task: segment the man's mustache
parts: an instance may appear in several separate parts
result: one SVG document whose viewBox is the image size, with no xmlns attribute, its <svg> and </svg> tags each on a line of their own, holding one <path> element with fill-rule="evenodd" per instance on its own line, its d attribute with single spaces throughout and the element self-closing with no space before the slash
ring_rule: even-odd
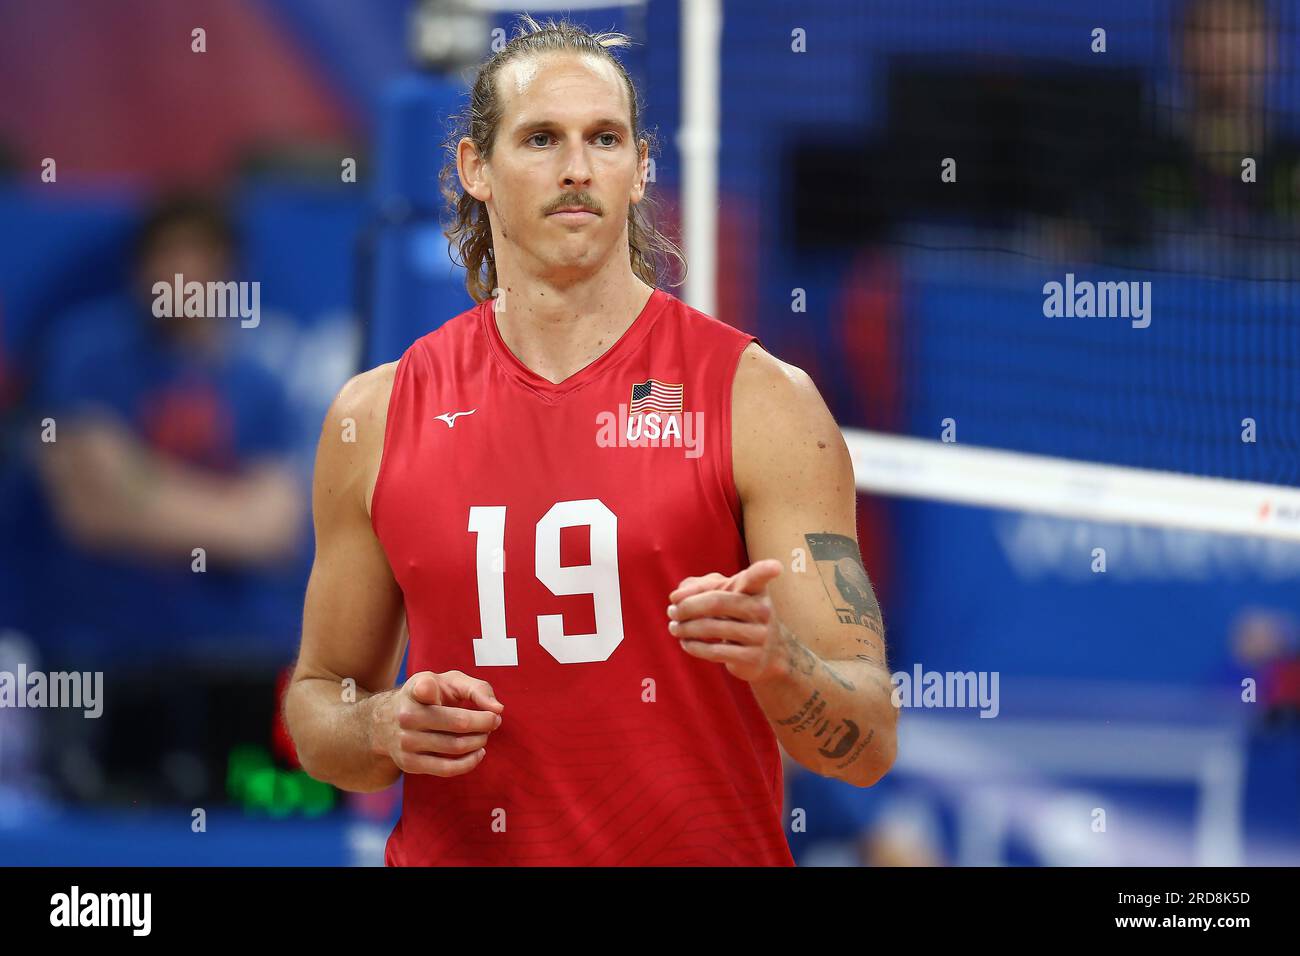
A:
<svg viewBox="0 0 1300 956">
<path fill-rule="evenodd" d="M 569 197 L 555 203 L 545 211 L 547 215 L 561 211 L 575 210 L 579 209 L 592 212 L 598 215 L 603 215 L 603 210 L 600 204 L 592 199 L 582 196 L 577 197 Z"/>
</svg>

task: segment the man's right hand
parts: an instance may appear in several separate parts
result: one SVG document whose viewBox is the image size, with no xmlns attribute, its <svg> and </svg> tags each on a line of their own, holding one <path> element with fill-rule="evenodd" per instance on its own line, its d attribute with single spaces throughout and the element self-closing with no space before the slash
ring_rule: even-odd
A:
<svg viewBox="0 0 1300 956">
<path fill-rule="evenodd" d="M 474 769 L 483 760 L 488 735 L 500 725 L 503 704 L 497 700 L 489 684 L 456 670 L 437 674 L 425 671 L 411 676 L 402 687 L 386 694 L 375 708 L 372 738 L 374 750 L 389 757 L 401 772 L 447 777 L 461 775 Z M 453 704 L 473 704 L 477 709 L 467 709 Z"/>
</svg>

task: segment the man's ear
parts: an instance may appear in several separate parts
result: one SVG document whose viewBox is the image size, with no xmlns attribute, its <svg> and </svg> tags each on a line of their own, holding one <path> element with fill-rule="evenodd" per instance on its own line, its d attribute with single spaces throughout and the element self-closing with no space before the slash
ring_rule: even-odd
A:
<svg viewBox="0 0 1300 956">
<path fill-rule="evenodd" d="M 491 197 L 491 188 L 487 176 L 487 163 L 481 159 L 472 140 L 467 137 L 462 137 L 457 146 L 457 170 L 461 185 L 465 192 L 480 201 L 485 202 Z"/>
<path fill-rule="evenodd" d="M 647 187 L 649 142 L 643 139 L 639 143 L 638 168 L 638 173 L 636 182 L 633 187 L 631 198 L 631 203 L 636 204 L 644 197 Z"/>
</svg>

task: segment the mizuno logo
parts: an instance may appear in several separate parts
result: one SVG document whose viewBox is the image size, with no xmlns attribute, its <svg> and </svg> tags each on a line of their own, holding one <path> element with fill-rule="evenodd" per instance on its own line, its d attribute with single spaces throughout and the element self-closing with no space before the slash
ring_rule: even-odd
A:
<svg viewBox="0 0 1300 956">
<path fill-rule="evenodd" d="M 455 419 L 459 417 L 473 414 L 477 409 L 470 409 L 472 410 L 462 412 L 446 413 L 435 416 L 436 419 L 441 420 L 447 423 L 449 428 L 454 427 Z"/>
</svg>

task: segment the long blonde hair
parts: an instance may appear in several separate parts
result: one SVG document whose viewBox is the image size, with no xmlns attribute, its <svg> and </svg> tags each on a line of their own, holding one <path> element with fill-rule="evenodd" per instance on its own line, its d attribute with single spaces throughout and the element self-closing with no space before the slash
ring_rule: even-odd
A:
<svg viewBox="0 0 1300 956">
<path fill-rule="evenodd" d="M 443 144 L 450 160 L 439 172 L 440 189 L 455 213 L 451 225 L 444 232 L 455 251 L 452 260 L 466 268 L 466 289 L 476 303 L 491 297 L 498 284 L 490 224 L 485 204 L 461 189 L 456 166 L 458 142 L 468 136 L 485 162 L 491 157 L 502 114 L 502 104 L 497 88 L 497 75 L 506 64 L 533 55 L 566 51 L 600 57 L 613 64 L 624 82 L 631 108 L 631 131 L 639 153 L 643 141 L 653 157 L 655 150 L 654 133 L 639 128 L 641 112 L 636 86 L 611 49 L 631 45 L 631 38 L 618 32 L 591 33 L 565 20 L 548 19 L 544 25 L 525 13 L 519 17 L 515 36 L 500 50 L 478 68 L 467 108 L 453 119 L 449 137 Z M 648 192 L 638 204 L 629 203 L 627 223 L 630 263 L 635 275 L 651 287 L 658 287 L 660 258 L 676 260 L 682 271 L 673 286 L 685 280 L 686 260 L 679 246 L 655 227 L 651 214 L 655 208 Z"/>
</svg>

